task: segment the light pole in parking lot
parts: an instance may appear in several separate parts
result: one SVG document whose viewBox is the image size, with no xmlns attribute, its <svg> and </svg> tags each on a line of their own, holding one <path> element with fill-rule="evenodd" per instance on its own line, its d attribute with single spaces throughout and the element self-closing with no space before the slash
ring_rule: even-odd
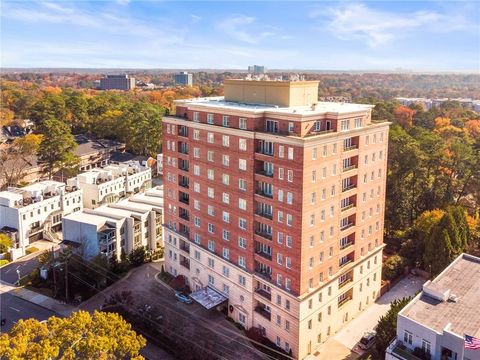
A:
<svg viewBox="0 0 480 360">
<path fill-rule="evenodd" d="M 16 269 L 17 274 L 18 278 L 18 283 L 20 283 L 21 275 L 20 270 L 18 269 Z"/>
</svg>

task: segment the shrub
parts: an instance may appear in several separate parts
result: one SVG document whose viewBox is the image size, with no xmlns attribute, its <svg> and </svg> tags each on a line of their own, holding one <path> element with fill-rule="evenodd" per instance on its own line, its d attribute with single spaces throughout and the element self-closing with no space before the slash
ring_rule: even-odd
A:
<svg viewBox="0 0 480 360">
<path fill-rule="evenodd" d="M 398 255 L 393 255 L 395 256 L 392 256 L 386 260 L 383 266 L 383 278 L 386 280 L 392 280 L 396 278 L 402 274 L 404 270 L 405 264 L 405 259 Z"/>
<path fill-rule="evenodd" d="M 0 262 L 0 266 L 1 266 L 5 265 L 9 263 L 9 260 L 5 259 L 1 259 Z"/>
<path fill-rule="evenodd" d="M 27 255 L 38 251 L 40 250 L 36 247 L 32 246 L 26 249 L 26 253 Z"/>
</svg>

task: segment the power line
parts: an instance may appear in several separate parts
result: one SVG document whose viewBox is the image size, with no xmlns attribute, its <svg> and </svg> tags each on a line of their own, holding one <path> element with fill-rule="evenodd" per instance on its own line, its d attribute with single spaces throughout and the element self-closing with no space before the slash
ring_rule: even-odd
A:
<svg viewBox="0 0 480 360">
<path fill-rule="evenodd" d="M 244 335 L 236 332 L 220 324 L 219 326 L 227 332 L 238 337 L 250 342 L 254 343 L 259 346 L 263 348 L 267 349 L 288 359 L 295 360 L 295 358 L 288 355 L 266 345 L 252 339 L 251 339 Z M 98 264 L 91 263 L 87 264 L 81 263 L 100 274 L 112 280 L 112 276 L 108 276 L 99 272 L 99 271 L 88 265 L 93 265 L 112 275 L 117 278 L 117 280 L 123 279 L 124 282 L 133 283 L 130 279 L 122 278 L 119 275 L 114 273 Z M 250 349 L 252 348 L 246 344 L 239 341 L 231 338 L 226 335 L 221 333 L 217 333 L 218 335 L 226 338 L 237 343 L 247 347 Z M 168 310 L 188 319 L 187 316 L 169 307 L 168 306 Z M 158 302 L 154 300 L 154 304 L 155 303 L 162 307 L 166 309 L 167 306 Z M 203 319 L 198 319 L 206 324 L 202 326 L 205 326 L 211 325 Z M 264 353 L 261 354 L 273 359 L 277 359 L 272 356 Z M 80 263 L 78 259 L 75 260 Z"/>
<path fill-rule="evenodd" d="M 101 294 L 102 294 L 106 300 L 108 298 L 98 289 L 84 280 L 70 272 L 70 275 L 91 288 L 95 291 Z M 135 314 L 139 315 L 144 319 L 160 327 L 165 328 L 165 325 L 164 325 L 146 317 L 146 316 L 138 311 L 134 311 Z M 187 338 L 179 334 L 174 332 L 173 330 L 169 329 L 169 331 L 179 338 L 180 338 L 196 346 L 198 346 L 198 344 Z M 222 359 L 228 360 L 228 358 L 226 358 L 212 351 L 207 349 L 202 349 Z M 161 343 L 162 341 L 157 337 L 150 334 L 147 335 L 149 336 L 157 340 L 157 341 Z M 227 354 L 230 355 L 230 353 Z"/>
</svg>

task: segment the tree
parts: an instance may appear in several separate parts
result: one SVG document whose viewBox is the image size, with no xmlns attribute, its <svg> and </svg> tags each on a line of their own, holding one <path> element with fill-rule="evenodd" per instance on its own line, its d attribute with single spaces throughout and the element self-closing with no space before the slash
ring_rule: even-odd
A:
<svg viewBox="0 0 480 360">
<path fill-rule="evenodd" d="M 133 266 L 138 266 L 144 263 L 146 259 L 146 251 L 144 247 L 140 246 L 135 249 L 129 254 L 128 258 L 130 262 Z"/>
<path fill-rule="evenodd" d="M 392 280 L 396 278 L 402 274 L 404 270 L 405 266 L 405 261 L 401 256 L 397 255 L 393 255 L 387 259 L 383 265 L 383 269 L 382 274 L 384 279 L 387 280 Z"/>
<path fill-rule="evenodd" d="M 426 238 L 425 245 L 424 260 L 425 268 L 433 274 L 438 274 L 459 255 L 466 250 L 469 240 L 469 229 L 465 211 L 464 209 L 458 206 L 450 206 L 447 210 L 437 225 L 433 226 L 429 234 Z"/>
<path fill-rule="evenodd" d="M 80 359 L 103 359 L 107 360 L 122 359 L 144 359 L 139 354 L 141 348 L 146 345 L 146 341 L 141 335 L 137 335 L 130 325 L 117 313 L 95 312 L 91 315 L 85 311 L 79 311 L 66 318 L 50 317 L 44 324 L 35 319 L 19 320 L 8 333 L 0 334 L 0 357 L 13 360 L 28 359 L 63 359 L 67 360 Z"/>
<path fill-rule="evenodd" d="M 29 134 L 23 137 L 15 139 L 11 146 L 2 147 L 0 150 L 0 187 L 11 186 L 17 185 L 25 176 L 29 168 L 36 162 L 35 155 L 43 138 L 42 135 Z"/>
<path fill-rule="evenodd" d="M 3 253 L 13 246 L 13 242 L 11 238 L 5 234 L 1 233 L 0 234 L 0 253 Z"/>
<path fill-rule="evenodd" d="M 43 122 L 41 129 L 44 135 L 43 139 L 39 147 L 38 152 L 39 160 L 44 164 L 44 170 L 49 176 L 50 179 L 56 170 L 62 171 L 62 178 L 64 172 L 74 169 L 78 164 L 78 157 L 73 153 L 77 145 L 69 127 L 63 122 L 55 119 L 48 119 Z"/>
<path fill-rule="evenodd" d="M 401 105 L 400 105 L 395 108 L 394 113 L 395 119 L 398 124 L 404 128 L 411 128 L 413 124 L 413 117 L 416 111 L 408 107 Z"/>
<path fill-rule="evenodd" d="M 411 298 L 409 296 L 408 298 L 396 299 L 391 303 L 390 308 L 386 314 L 380 318 L 376 328 L 376 341 L 373 350 L 376 355 L 376 358 L 384 358 L 386 348 L 394 338 L 396 336 L 397 318 L 398 313 L 408 304 Z"/>
</svg>

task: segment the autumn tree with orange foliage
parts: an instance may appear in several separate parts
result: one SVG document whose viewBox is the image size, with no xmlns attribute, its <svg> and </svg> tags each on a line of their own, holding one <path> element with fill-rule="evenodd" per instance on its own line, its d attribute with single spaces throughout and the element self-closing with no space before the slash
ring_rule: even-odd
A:
<svg viewBox="0 0 480 360">
<path fill-rule="evenodd" d="M 397 123 L 404 128 L 411 128 L 413 124 L 413 118 L 415 114 L 415 110 L 412 110 L 411 108 L 401 105 L 400 105 L 395 108 L 394 113 L 396 123 Z"/>
</svg>

